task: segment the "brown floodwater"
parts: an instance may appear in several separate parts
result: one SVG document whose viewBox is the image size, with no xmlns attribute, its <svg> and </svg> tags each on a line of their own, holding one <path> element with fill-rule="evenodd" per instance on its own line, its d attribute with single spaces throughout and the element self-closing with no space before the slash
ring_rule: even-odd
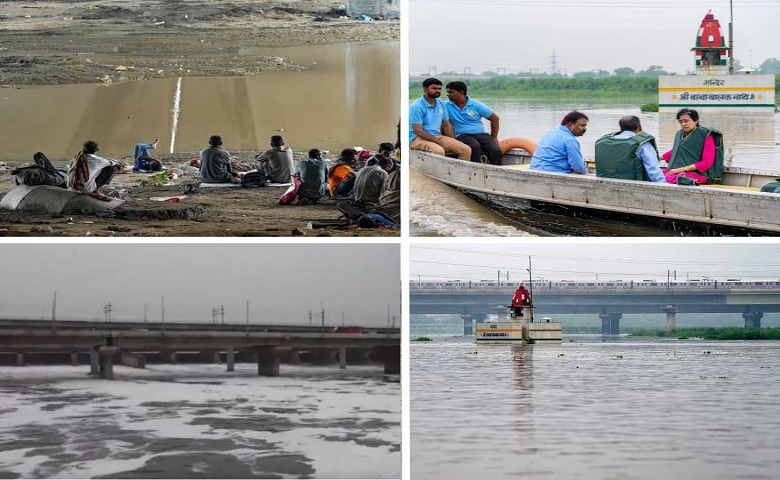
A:
<svg viewBox="0 0 780 480">
<path fill-rule="evenodd" d="M 131 155 L 134 144 L 160 138 L 158 152 L 181 152 L 198 150 L 207 146 L 209 135 L 220 134 L 228 150 L 265 150 L 271 135 L 282 134 L 287 145 L 300 152 L 315 148 L 331 151 L 331 157 L 343 148 L 358 146 L 374 150 L 382 142 L 395 142 L 400 110 L 400 44 L 396 41 L 271 49 L 243 49 L 238 55 L 271 55 L 285 57 L 309 69 L 298 72 L 269 72 L 247 77 L 189 77 L 110 84 L 39 86 L 0 90 L 0 161 L 29 162 L 36 151 L 42 151 L 52 160 L 69 160 L 87 139 L 99 142 L 101 156 L 118 157 Z"/>
</svg>

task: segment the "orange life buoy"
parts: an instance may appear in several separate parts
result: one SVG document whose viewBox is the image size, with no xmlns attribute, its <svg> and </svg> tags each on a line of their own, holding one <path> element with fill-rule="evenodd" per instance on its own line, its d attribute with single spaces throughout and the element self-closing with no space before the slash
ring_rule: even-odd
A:
<svg viewBox="0 0 780 480">
<path fill-rule="evenodd" d="M 506 139 L 499 142 L 499 144 L 502 154 L 504 154 L 508 151 L 513 148 L 520 148 L 526 151 L 533 156 L 537 147 L 537 143 L 529 138 L 521 137 L 512 137 Z"/>
</svg>

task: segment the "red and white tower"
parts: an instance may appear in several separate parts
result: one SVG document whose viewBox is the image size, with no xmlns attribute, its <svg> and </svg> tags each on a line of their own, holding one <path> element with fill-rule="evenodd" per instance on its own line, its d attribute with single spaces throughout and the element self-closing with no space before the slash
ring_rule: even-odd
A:
<svg viewBox="0 0 780 480">
<path fill-rule="evenodd" d="M 719 22 L 710 11 L 703 19 L 699 28 L 696 40 L 696 46 L 690 50 L 694 51 L 695 61 L 694 73 L 701 75 L 722 75 L 728 73 L 728 62 L 731 48 L 727 47 L 725 37 Z"/>
</svg>

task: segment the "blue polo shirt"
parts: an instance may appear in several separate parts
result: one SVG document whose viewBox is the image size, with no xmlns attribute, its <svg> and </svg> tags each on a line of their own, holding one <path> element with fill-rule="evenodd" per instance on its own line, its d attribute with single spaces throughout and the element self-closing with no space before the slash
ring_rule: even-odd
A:
<svg viewBox="0 0 780 480">
<path fill-rule="evenodd" d="M 454 102 L 450 101 L 446 103 L 447 111 L 456 137 L 463 134 L 481 134 L 486 133 L 482 122 L 482 118 L 486 118 L 494 114 L 493 110 L 483 103 L 479 101 L 467 96 L 464 108 L 460 109 Z"/>
<path fill-rule="evenodd" d="M 413 141 L 417 137 L 412 127 L 413 124 L 421 124 L 424 131 L 429 134 L 434 135 L 441 135 L 441 125 L 444 120 L 449 120 L 447 110 L 443 101 L 437 98 L 433 106 L 429 105 L 423 96 L 410 105 L 409 112 L 410 125 L 409 136 L 409 142 Z"/>
<path fill-rule="evenodd" d="M 580 145 L 573 133 L 564 124 L 549 132 L 542 137 L 533 156 L 530 169 L 534 170 L 558 173 L 569 173 L 574 172 L 582 174 L 589 173 L 583 159 Z"/>
</svg>

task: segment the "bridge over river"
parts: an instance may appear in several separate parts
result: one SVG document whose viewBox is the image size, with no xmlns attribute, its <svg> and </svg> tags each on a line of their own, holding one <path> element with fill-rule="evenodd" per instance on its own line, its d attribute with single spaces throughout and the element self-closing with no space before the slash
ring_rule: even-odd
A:
<svg viewBox="0 0 780 480">
<path fill-rule="evenodd" d="M 620 320 L 624 314 L 655 313 L 665 316 L 667 329 L 672 330 L 676 327 L 676 313 L 734 313 L 742 316 L 746 327 L 760 328 L 764 312 L 780 312 L 780 286 L 769 288 L 765 286 L 753 288 L 746 286 L 731 288 L 721 285 L 716 287 L 671 285 L 645 289 L 633 288 L 598 288 L 575 286 L 557 287 L 551 284 L 542 288 L 534 287 L 533 294 L 536 316 L 551 316 L 557 314 L 593 314 L 601 320 L 603 335 L 615 335 L 619 333 Z M 492 314 L 503 315 L 517 286 L 486 287 L 472 288 L 468 285 L 448 288 L 431 288 L 413 282 L 410 286 L 410 314 L 458 314 L 464 319 L 464 334 L 471 335 L 473 321 L 483 322 Z"/>
<path fill-rule="evenodd" d="M 241 354 L 257 363 L 259 375 L 276 376 L 280 375 L 280 356 L 296 363 L 299 353 L 304 351 L 322 364 L 338 358 L 341 368 L 347 368 L 348 350 L 363 358 L 382 363 L 386 374 L 400 374 L 400 329 L 358 329 L 360 333 L 342 333 L 325 326 L 310 327 L 273 325 L 224 325 L 168 323 L 141 323 L 125 322 L 41 321 L 0 319 L 0 354 L 15 355 L 16 365 L 23 366 L 27 354 L 70 354 L 71 363 L 78 364 L 80 355 L 89 355 L 90 372 L 113 380 L 115 362 L 138 368 L 144 368 L 146 356 L 159 353 L 167 362 L 176 363 L 178 354 L 197 352 L 216 362 L 220 362 L 224 355 L 227 371 L 233 371 L 237 355 Z"/>
</svg>

